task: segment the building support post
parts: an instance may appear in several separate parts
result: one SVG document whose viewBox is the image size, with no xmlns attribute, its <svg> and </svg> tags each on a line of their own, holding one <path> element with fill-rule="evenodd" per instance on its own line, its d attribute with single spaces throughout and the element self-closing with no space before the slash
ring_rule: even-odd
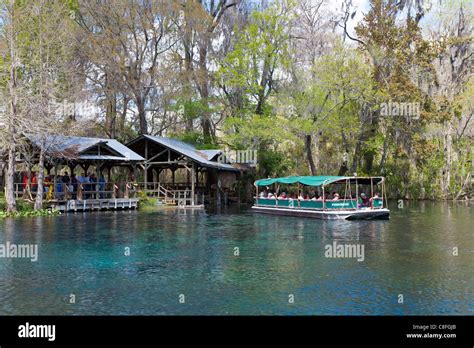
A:
<svg viewBox="0 0 474 348">
<path fill-rule="evenodd" d="M 217 170 L 217 175 L 216 190 L 217 206 L 221 206 L 221 198 L 220 185 L 219 170 Z"/>
<path fill-rule="evenodd" d="M 326 202 L 325 189 L 324 185 L 322 185 L 323 199 L 322 198 L 323 206 L 323 210 L 325 210 Z"/>
<path fill-rule="evenodd" d="M 58 168 L 58 164 L 55 160 L 54 165 L 54 171 L 55 173 L 53 181 L 53 199 L 56 199 L 57 185 Z"/>
<path fill-rule="evenodd" d="M 374 206 L 374 202 L 373 199 L 374 195 L 373 188 L 373 179 L 372 177 L 370 178 L 371 182 L 371 198 L 370 196 L 371 203 L 371 207 L 373 210 Z"/>
<path fill-rule="evenodd" d="M 196 181 L 195 166 L 194 162 L 192 163 L 191 172 L 191 205 L 194 206 L 195 204 L 195 185 Z"/>
<path fill-rule="evenodd" d="M 96 165 L 96 181 L 94 190 L 96 191 L 96 199 L 98 199 L 100 198 L 99 189 L 99 181 L 101 174 L 101 168 L 103 164 L 103 162 L 98 162 Z"/>
<path fill-rule="evenodd" d="M 358 187 L 358 182 L 357 177 L 355 181 L 356 189 L 356 208 L 357 210 L 359 206 L 358 202 L 359 200 Z"/>
</svg>

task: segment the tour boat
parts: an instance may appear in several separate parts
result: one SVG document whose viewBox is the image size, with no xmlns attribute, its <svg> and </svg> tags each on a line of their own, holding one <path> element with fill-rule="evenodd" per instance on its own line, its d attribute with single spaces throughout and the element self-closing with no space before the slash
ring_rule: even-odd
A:
<svg viewBox="0 0 474 348">
<path fill-rule="evenodd" d="M 256 192 L 255 203 L 252 208 L 255 212 L 282 215 L 306 217 L 325 219 L 368 220 L 375 219 L 389 219 L 390 213 L 387 204 L 385 189 L 385 181 L 383 177 L 332 176 L 290 176 L 285 177 L 262 179 L 255 181 Z M 286 191 L 294 191 L 293 197 L 282 194 Z M 335 197 L 327 197 L 332 188 Z"/>
</svg>

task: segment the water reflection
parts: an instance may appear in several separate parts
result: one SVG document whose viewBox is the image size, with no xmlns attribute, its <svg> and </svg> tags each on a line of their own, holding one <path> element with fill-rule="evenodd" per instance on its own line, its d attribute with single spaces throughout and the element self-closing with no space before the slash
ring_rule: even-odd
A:
<svg viewBox="0 0 474 348">
<path fill-rule="evenodd" d="M 472 314 L 474 309 L 474 273 L 472 267 L 474 260 L 474 237 L 471 231 L 472 207 L 467 205 L 424 202 L 417 204 L 410 202 L 402 209 L 393 208 L 391 221 L 327 221 L 255 214 L 248 209 L 192 210 L 165 209 L 158 212 L 114 212 L 65 215 L 53 218 L 5 219 L 0 228 L 0 242 L 38 243 L 40 256 L 38 263 L 17 259 L 0 259 L 0 314 L 275 314 L 279 315 L 298 314 L 312 315 L 325 314 Z M 365 261 L 360 263 L 355 259 L 329 259 L 324 256 L 325 246 L 334 242 L 342 244 L 363 244 L 365 249 Z M 76 294 L 77 303 L 71 306 L 67 301 L 70 292 Z M 177 296 L 185 293 L 187 305 L 178 305 Z M 404 294 L 405 304 L 397 304 L 397 294 Z M 288 305 L 289 293 L 295 294 L 295 304 Z M 453 257 L 452 250 L 457 245 L 460 254 Z M 130 249 L 130 256 L 123 255 L 126 247 Z"/>
</svg>

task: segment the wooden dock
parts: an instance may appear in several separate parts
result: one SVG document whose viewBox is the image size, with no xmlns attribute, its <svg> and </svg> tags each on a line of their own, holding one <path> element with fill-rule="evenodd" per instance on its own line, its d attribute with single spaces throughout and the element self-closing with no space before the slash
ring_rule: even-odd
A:
<svg viewBox="0 0 474 348">
<path fill-rule="evenodd" d="M 83 212 L 87 211 L 108 210 L 115 210 L 134 209 L 138 209 L 138 198 L 118 198 L 114 199 L 97 199 L 75 200 L 66 200 L 51 202 L 50 204 L 51 208 L 56 209 L 62 212 Z"/>
</svg>

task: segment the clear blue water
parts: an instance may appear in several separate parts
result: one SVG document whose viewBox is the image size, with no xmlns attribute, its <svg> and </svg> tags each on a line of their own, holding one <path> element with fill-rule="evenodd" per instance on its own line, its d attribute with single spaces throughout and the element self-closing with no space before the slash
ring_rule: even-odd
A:
<svg viewBox="0 0 474 348">
<path fill-rule="evenodd" d="M 151 212 L 134 211 L 70 214 L 57 217 L 10 219 L 0 222 L 0 243 L 39 244 L 39 259 L 36 263 L 26 259 L 0 259 L 0 315 L 290 315 L 406 315 L 410 314 L 443 315 L 474 314 L 474 223 L 472 207 L 461 203 L 409 203 L 401 210 L 392 205 L 391 221 L 326 221 L 255 214 L 250 209 L 222 209 L 218 211 L 180 211 L 173 209 Z M 355 259 L 331 259 L 324 256 L 325 246 L 334 242 L 364 244 L 366 260 L 359 262 Z M 69 303 L 70 294 L 76 295 L 76 304 Z M 459 247 L 459 256 L 453 256 L 453 247 Z M 179 294 L 185 294 L 185 303 L 179 303 Z M 398 294 L 403 294 L 404 304 L 398 303 Z M 130 248 L 130 256 L 123 255 L 126 247 Z M 294 303 L 289 303 L 289 294 L 294 294 Z M 240 256 L 233 255 L 237 246 Z"/>
</svg>

